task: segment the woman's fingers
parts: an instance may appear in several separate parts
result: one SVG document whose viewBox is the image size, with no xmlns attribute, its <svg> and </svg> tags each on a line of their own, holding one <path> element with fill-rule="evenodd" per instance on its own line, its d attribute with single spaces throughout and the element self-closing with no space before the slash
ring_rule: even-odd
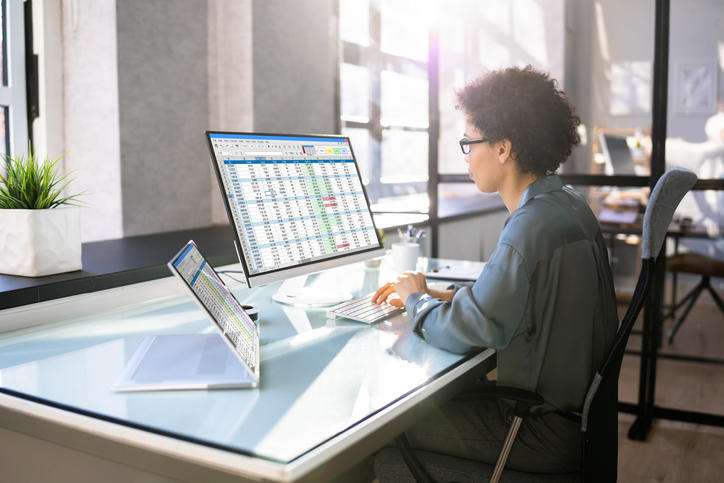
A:
<svg viewBox="0 0 724 483">
<path fill-rule="evenodd" d="M 389 304 L 393 306 L 399 307 L 403 307 L 404 305 L 401 299 L 399 298 L 393 298 L 388 301 Z"/>
<path fill-rule="evenodd" d="M 394 292 L 394 287 L 392 283 L 386 283 L 376 291 L 372 298 L 372 302 L 379 304 L 383 302 L 390 294 Z"/>
<path fill-rule="evenodd" d="M 394 285 L 390 284 L 390 286 L 385 289 L 380 295 L 377 299 L 376 303 L 380 304 L 386 301 L 387 301 L 388 297 L 394 293 L 395 293 L 395 289 Z"/>
</svg>

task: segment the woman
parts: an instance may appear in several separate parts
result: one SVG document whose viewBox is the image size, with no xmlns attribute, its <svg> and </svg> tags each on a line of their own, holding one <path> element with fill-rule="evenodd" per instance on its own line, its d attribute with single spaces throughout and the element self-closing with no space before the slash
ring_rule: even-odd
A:
<svg viewBox="0 0 724 483">
<path fill-rule="evenodd" d="M 581 122 L 564 92 L 557 87 L 556 81 L 528 66 L 491 72 L 464 88 L 459 94 L 459 106 L 466 115 L 466 135 L 460 142 L 471 177 L 481 192 L 499 192 L 510 214 L 491 257 L 475 284 L 456 286 L 453 290 L 435 291 L 428 288 L 423 273 L 407 273 L 379 290 L 372 299 L 380 303 L 395 291 L 404 303 L 418 335 L 430 344 L 459 354 L 481 346 L 497 349 L 498 383 L 538 392 L 546 402 L 535 415 L 524 420 L 506 467 L 533 472 L 574 472 L 580 468 L 581 435 L 578 425 L 560 415 L 558 411 L 580 410 L 589 384 L 613 340 L 617 326 L 615 298 L 607 252 L 596 219 L 582 195 L 563 185 L 555 172 L 579 142 L 577 128 Z M 440 408 L 438 413 L 413 427 L 407 434 L 413 447 L 494 464 L 508 429 L 512 412 L 509 402 L 469 402 L 453 400 Z"/>
</svg>

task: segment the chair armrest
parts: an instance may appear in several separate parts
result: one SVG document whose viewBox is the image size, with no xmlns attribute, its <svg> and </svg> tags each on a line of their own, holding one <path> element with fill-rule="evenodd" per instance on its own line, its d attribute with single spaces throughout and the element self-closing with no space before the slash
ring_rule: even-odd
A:
<svg viewBox="0 0 724 483">
<path fill-rule="evenodd" d="M 506 386 L 502 386 L 494 384 L 489 384 L 488 386 L 469 391 L 466 391 L 456 396 L 456 399 L 472 400 L 483 399 L 504 399 L 511 400 L 531 406 L 542 405 L 545 401 L 540 395 L 532 391 Z"/>
<path fill-rule="evenodd" d="M 473 390 L 468 390 L 454 397 L 455 399 L 462 400 L 501 399 L 510 400 L 516 402 L 515 414 L 521 416 L 525 416 L 529 411 L 531 407 L 543 405 L 545 400 L 540 395 L 535 392 L 513 387 L 497 385 L 495 382 L 490 382 L 478 387 Z"/>
</svg>

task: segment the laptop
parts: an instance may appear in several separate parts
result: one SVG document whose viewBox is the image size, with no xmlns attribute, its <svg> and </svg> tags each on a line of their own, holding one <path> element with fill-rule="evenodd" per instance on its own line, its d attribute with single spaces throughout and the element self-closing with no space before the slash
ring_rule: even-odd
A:
<svg viewBox="0 0 724 483">
<path fill-rule="evenodd" d="M 190 240 L 167 264 L 170 270 L 183 281 L 200 307 L 210 318 L 222 339 L 246 369 L 249 377 L 247 384 L 240 383 L 241 386 L 256 387 L 259 380 L 259 332 L 258 327 L 222 281 L 216 272 L 207 262 L 194 242 Z"/>
<path fill-rule="evenodd" d="M 168 263 L 169 268 L 189 290 L 197 303 L 208 316 L 216 330 L 212 333 L 168 334 L 146 336 L 124 367 L 112 390 L 119 391 L 178 390 L 258 387 L 259 381 L 259 333 L 257 325 L 241 306 L 203 256 L 194 242 L 190 240 Z"/>
</svg>

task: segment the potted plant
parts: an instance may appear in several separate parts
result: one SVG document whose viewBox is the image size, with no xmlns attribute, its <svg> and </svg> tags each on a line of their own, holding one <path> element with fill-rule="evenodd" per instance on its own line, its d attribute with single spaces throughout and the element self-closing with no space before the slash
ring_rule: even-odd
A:
<svg viewBox="0 0 724 483">
<path fill-rule="evenodd" d="M 27 276 L 41 276 L 81 269 L 81 250 L 79 200 L 80 194 L 63 195 L 71 181 L 66 173 L 63 177 L 59 173 L 58 164 L 62 157 L 51 162 L 47 157 L 40 163 L 38 156 L 33 153 L 29 146 L 27 157 L 2 155 L 5 170 L 0 169 L 0 273 Z"/>
</svg>

